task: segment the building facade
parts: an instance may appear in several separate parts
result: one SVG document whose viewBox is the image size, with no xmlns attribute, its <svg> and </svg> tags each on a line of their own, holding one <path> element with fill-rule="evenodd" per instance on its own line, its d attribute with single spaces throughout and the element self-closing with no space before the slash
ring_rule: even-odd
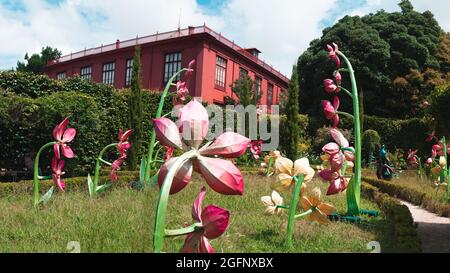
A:
<svg viewBox="0 0 450 273">
<path fill-rule="evenodd" d="M 141 37 L 104 46 L 88 49 L 59 58 L 48 63 L 45 71 L 48 76 L 55 79 L 61 79 L 78 75 L 84 79 L 112 85 L 118 89 L 130 87 L 135 44 L 141 46 L 141 82 L 143 89 L 162 90 L 170 77 L 181 68 L 186 67 L 191 60 L 196 59 L 193 73 L 188 83 L 190 94 L 210 103 L 223 104 L 225 96 L 238 100 L 231 88 L 232 83 L 245 74 L 254 80 L 259 104 L 266 105 L 278 104 L 280 93 L 287 89 L 289 79 L 278 71 L 258 58 L 259 51 L 255 48 L 242 48 L 205 25 Z"/>
</svg>

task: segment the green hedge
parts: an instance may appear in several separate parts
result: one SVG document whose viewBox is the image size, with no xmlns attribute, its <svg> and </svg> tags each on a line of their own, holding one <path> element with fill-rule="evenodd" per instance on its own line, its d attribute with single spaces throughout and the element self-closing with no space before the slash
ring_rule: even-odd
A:
<svg viewBox="0 0 450 273">
<path fill-rule="evenodd" d="M 430 104 L 428 111 L 431 116 L 435 119 L 436 128 L 436 132 L 438 136 L 444 135 L 450 138 L 450 126 L 449 117 L 450 95 L 450 83 L 447 83 L 446 85 L 436 88 L 436 90 L 432 92 L 428 99 Z"/>
<path fill-rule="evenodd" d="M 397 200 L 384 193 L 381 193 L 378 188 L 363 182 L 362 185 L 362 193 L 378 204 L 386 216 L 386 219 L 392 224 L 390 227 L 395 242 L 394 242 L 396 251 L 400 252 L 417 253 L 421 253 L 421 241 L 417 231 L 416 225 L 408 208 Z"/>
<path fill-rule="evenodd" d="M 396 184 L 393 182 L 386 181 L 373 178 L 368 178 L 364 177 L 362 180 L 380 189 L 380 191 L 399 198 L 409 202 L 413 204 L 421 206 L 426 209 L 441 216 L 446 217 L 450 217 L 450 204 L 440 202 L 436 200 L 431 196 L 426 193 L 422 192 Z"/>
<path fill-rule="evenodd" d="M 11 72 L 0 72 L 0 89 L 6 89 L 0 95 L 0 142 L 4 145 L 0 154 L 0 168 L 16 170 L 23 170 L 27 168 L 26 157 L 28 158 L 28 171 L 31 167 L 29 163 L 34 159 L 34 154 L 40 146 L 52 140 L 52 133 L 54 126 L 67 116 L 71 116 L 69 126 L 77 129 L 78 133 L 75 139 L 71 145 L 76 155 L 75 160 L 67 160 L 66 173 L 71 176 L 85 175 L 93 170 L 97 154 L 105 145 L 117 141 L 118 129 L 129 127 L 128 98 L 130 90 L 117 90 L 105 85 L 83 80 L 76 77 L 61 81 L 52 80 L 45 76 Z M 152 117 L 154 117 L 160 98 L 160 92 L 143 91 L 144 119 L 144 135 L 146 140 L 150 134 Z M 41 161 L 41 167 L 44 171 L 48 169 L 51 156 L 50 152 L 45 152 Z M 164 113 L 169 112 L 172 108 L 171 97 L 168 96 L 165 104 Z M 144 154 L 147 148 L 144 143 L 140 155 Z M 107 157 L 111 159 L 115 157 L 113 150 Z"/>
</svg>

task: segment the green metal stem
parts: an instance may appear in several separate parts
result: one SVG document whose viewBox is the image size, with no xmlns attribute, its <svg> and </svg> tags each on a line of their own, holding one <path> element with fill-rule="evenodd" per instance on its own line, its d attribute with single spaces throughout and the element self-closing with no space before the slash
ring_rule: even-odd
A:
<svg viewBox="0 0 450 273">
<path fill-rule="evenodd" d="M 339 85 L 338 87 L 345 92 L 352 98 L 353 98 L 353 96 L 351 92 L 345 88 Z"/>
<path fill-rule="evenodd" d="M 273 163 L 273 157 L 270 157 L 269 162 L 267 167 L 266 176 L 269 176 L 270 174 L 270 170 Z"/>
<path fill-rule="evenodd" d="M 299 175 L 299 177 L 294 176 L 295 183 L 295 187 L 293 195 L 291 201 L 289 210 L 289 214 L 287 230 L 286 241 L 286 246 L 291 247 L 292 247 L 292 239 L 293 231 L 295 216 L 296 209 L 298 201 L 299 201 L 301 188 L 303 181 L 304 177 L 303 175 Z"/>
<path fill-rule="evenodd" d="M 308 215 L 314 211 L 314 209 L 310 209 L 300 214 L 295 215 L 294 217 L 295 219 L 303 217 Z"/>
<path fill-rule="evenodd" d="M 105 160 L 101 158 L 100 157 L 100 161 L 105 164 L 109 166 L 112 166 L 112 163 Z"/>
<path fill-rule="evenodd" d="M 169 170 L 164 180 L 160 193 L 157 205 L 156 217 L 154 229 L 153 252 L 157 253 L 161 252 L 164 243 L 165 231 L 165 219 L 170 191 L 174 177 L 183 164 L 195 156 L 197 152 L 194 150 L 192 150 L 187 152 L 182 155 L 174 162 L 172 166 Z"/>
<path fill-rule="evenodd" d="M 347 67 L 350 77 L 352 89 L 353 110 L 354 122 L 355 144 L 355 173 L 353 179 L 349 182 L 354 184 L 347 189 L 347 213 L 350 215 L 360 215 L 360 199 L 361 177 L 361 130 L 359 104 L 359 100 L 357 87 L 356 80 L 353 68 L 350 62 L 346 56 L 341 52 L 337 51 L 338 55 L 342 57 L 346 63 Z"/>
<path fill-rule="evenodd" d="M 96 194 L 97 187 L 99 182 L 99 177 L 101 165 L 100 162 L 103 161 L 101 162 L 105 161 L 101 158 L 106 150 L 112 147 L 115 147 L 119 144 L 117 143 L 113 143 L 104 147 L 100 152 L 97 158 L 96 163 L 95 173 L 93 183 L 93 188 L 92 195 L 95 196 Z"/>
<path fill-rule="evenodd" d="M 48 147 L 52 146 L 57 142 L 49 142 L 41 147 L 36 155 L 34 162 L 33 178 L 34 184 L 33 194 L 34 198 L 34 205 L 36 208 L 39 203 L 40 198 L 39 193 L 39 159 L 42 152 L 42 151 Z"/>
<path fill-rule="evenodd" d="M 338 114 L 341 115 L 346 116 L 352 119 L 354 119 L 354 116 L 346 112 L 341 111 L 337 111 Z"/>
<path fill-rule="evenodd" d="M 156 137 L 155 130 L 153 129 L 151 134 L 147 157 L 144 180 L 147 183 L 151 182 L 150 181 L 151 166 L 153 157 L 154 143 L 155 145 Z M 158 108 L 156 114 L 155 118 L 160 118 L 162 113 L 163 108 L 165 99 L 172 84 L 176 77 L 183 72 L 188 70 L 189 69 L 185 68 L 183 69 L 182 69 L 176 73 L 171 77 L 166 85 L 164 90 L 161 96 Z"/>
<path fill-rule="evenodd" d="M 165 232 L 165 236 L 168 237 L 184 235 L 194 232 L 200 228 L 202 228 L 202 224 L 200 223 L 196 223 L 184 228 L 174 230 L 170 230 L 166 229 Z"/>
</svg>

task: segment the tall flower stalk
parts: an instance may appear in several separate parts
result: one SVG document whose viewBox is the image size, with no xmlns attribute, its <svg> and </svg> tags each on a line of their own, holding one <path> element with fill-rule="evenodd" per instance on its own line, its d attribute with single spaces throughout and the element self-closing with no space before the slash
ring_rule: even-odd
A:
<svg viewBox="0 0 450 273">
<path fill-rule="evenodd" d="M 179 71 L 172 76 L 167 83 L 161 96 L 156 113 L 155 119 L 161 118 L 165 100 L 167 96 L 171 86 L 176 86 L 177 90 L 177 95 L 180 95 L 182 101 L 184 101 L 184 96 L 187 91 L 186 86 L 186 82 L 192 73 L 195 60 L 193 60 L 189 63 L 188 68 L 184 68 Z M 141 164 L 141 172 L 144 173 L 144 181 L 140 181 L 145 183 L 143 184 L 150 183 L 151 179 L 150 176 L 156 160 L 153 155 L 156 144 L 156 134 L 154 128 L 151 134 L 149 143 L 147 157 L 143 157 Z M 178 81 L 175 85 L 174 81 L 178 76 L 186 71 L 184 82 Z"/>
<path fill-rule="evenodd" d="M 335 110 L 333 114 L 330 112 L 332 107 L 328 107 L 332 104 L 322 102 L 322 105 L 327 105 L 328 106 L 325 110 L 328 119 L 333 119 L 333 124 L 336 129 L 339 121 L 338 114 L 344 115 L 353 118 L 354 126 L 355 145 L 354 160 L 354 165 L 355 169 L 354 174 L 350 180 L 347 190 L 347 214 L 352 215 L 360 215 L 360 201 L 361 179 L 361 134 L 360 113 L 358 92 L 354 69 L 348 58 L 339 50 L 337 45 L 333 43 L 333 46 L 327 44 L 330 59 L 334 61 L 338 69 L 334 73 L 334 81 L 330 79 L 323 80 L 326 93 L 337 93 L 343 91 L 351 97 L 353 105 L 353 115 L 343 112 Z M 351 91 L 348 90 L 340 85 L 342 77 L 340 72 L 346 72 L 349 74 L 351 83 Z M 340 58 L 342 58 L 346 64 L 348 68 L 340 68 L 341 63 Z M 335 101 L 334 105 L 339 105 L 337 97 L 333 100 Z"/>
<path fill-rule="evenodd" d="M 35 207 L 42 203 L 47 203 L 50 199 L 54 190 L 53 185 L 41 198 L 39 191 L 39 180 L 52 178 L 57 187 L 62 191 L 64 191 L 65 184 L 61 179 L 61 175 L 63 175 L 64 160 L 62 160 L 61 154 L 67 158 L 73 158 L 74 154 L 72 150 L 68 145 L 74 138 L 76 134 L 76 130 L 72 128 L 66 128 L 68 124 L 68 118 L 66 118 L 54 128 L 53 133 L 54 141 L 47 143 L 40 148 L 37 153 L 34 161 L 33 180 L 34 184 L 33 193 L 33 203 Z M 53 147 L 54 154 L 51 165 L 53 173 L 51 176 L 39 176 L 39 161 L 42 152 L 49 147 Z"/>
<path fill-rule="evenodd" d="M 447 200 L 450 204 L 450 183 L 449 178 L 450 174 L 448 167 L 448 154 L 450 154 L 450 143 L 446 143 L 446 139 L 444 135 L 441 139 L 442 140 L 438 140 L 433 131 L 427 138 L 426 141 L 429 142 L 433 140 L 437 140 L 437 144 L 433 145 L 432 148 L 431 157 L 427 159 L 427 164 L 430 165 L 432 174 L 438 177 L 438 187 L 445 185 L 447 186 Z"/>
</svg>

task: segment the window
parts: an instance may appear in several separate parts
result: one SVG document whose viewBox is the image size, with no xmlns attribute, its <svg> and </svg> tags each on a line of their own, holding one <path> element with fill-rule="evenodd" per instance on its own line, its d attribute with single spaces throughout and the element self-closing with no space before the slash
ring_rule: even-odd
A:
<svg viewBox="0 0 450 273">
<path fill-rule="evenodd" d="M 227 60 L 219 56 L 216 56 L 216 66 L 215 85 L 218 87 L 225 88 L 225 84 L 226 70 Z"/>
<path fill-rule="evenodd" d="M 246 76 L 248 76 L 248 71 L 245 69 L 241 67 L 240 66 L 240 71 L 239 78 L 242 79 Z"/>
<path fill-rule="evenodd" d="M 259 77 L 255 77 L 255 81 L 256 97 L 256 103 L 259 103 L 261 97 L 262 85 L 262 79 Z"/>
<path fill-rule="evenodd" d="M 273 97 L 273 86 L 272 84 L 268 84 L 267 93 L 267 104 L 268 106 L 272 105 Z"/>
<path fill-rule="evenodd" d="M 80 75 L 81 79 L 87 80 L 91 80 L 92 78 L 92 67 L 90 66 L 84 66 L 86 67 L 82 67 L 80 71 Z"/>
<path fill-rule="evenodd" d="M 66 77 L 66 73 L 65 72 L 61 72 L 57 74 L 57 79 L 60 80 L 67 78 Z"/>
<path fill-rule="evenodd" d="M 102 82 L 105 84 L 109 84 L 113 85 L 114 83 L 115 65 L 115 64 L 113 61 L 112 63 L 108 63 L 103 65 L 103 78 Z"/>
<path fill-rule="evenodd" d="M 181 60 L 182 56 L 181 52 L 176 52 L 178 53 L 171 53 L 165 54 L 164 65 L 164 83 L 167 83 L 172 76 L 180 70 L 181 70 Z M 177 81 L 180 80 L 180 75 L 178 75 L 175 80 Z"/>
<path fill-rule="evenodd" d="M 125 86 L 130 86 L 131 84 L 132 75 L 133 65 L 133 59 L 128 59 L 126 63 L 126 69 L 125 82 Z"/>
</svg>

